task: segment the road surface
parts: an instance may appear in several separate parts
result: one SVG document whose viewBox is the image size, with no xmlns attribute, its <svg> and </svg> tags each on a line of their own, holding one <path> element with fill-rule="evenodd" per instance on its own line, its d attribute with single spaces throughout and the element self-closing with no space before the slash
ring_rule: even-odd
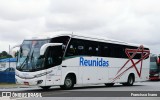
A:
<svg viewBox="0 0 160 100">
<path fill-rule="evenodd" d="M 160 81 L 146 81 L 148 82 L 143 82 L 135 83 L 134 86 L 123 86 L 120 84 L 116 84 L 112 87 L 107 87 L 103 84 L 96 85 L 82 86 L 75 86 L 75 88 L 71 90 L 64 90 L 60 89 L 58 86 L 51 87 L 51 89 L 47 90 L 42 90 L 41 88 L 37 87 L 19 88 L 6 88 L 0 89 L 1 92 L 8 91 L 8 92 L 29 93 L 39 93 L 42 95 L 43 99 L 52 100 L 53 98 L 59 100 L 64 100 L 62 99 L 69 100 L 79 100 L 83 99 L 84 100 L 88 100 L 89 98 L 93 100 L 105 100 L 108 98 L 111 100 L 125 100 L 123 99 L 130 100 L 130 99 L 137 100 L 144 100 L 142 99 L 149 100 L 159 100 L 160 98 L 160 97 L 156 97 L 159 96 L 160 96 Z M 36 99 L 39 100 L 42 100 L 42 98 L 29 98 L 34 100 Z M 148 97 L 148 92 L 151 95 L 149 96 Z M 18 99 L 23 99 L 19 97 L 18 97 Z M 2 96 L 1 93 L 0 96 Z M 147 96 L 145 95 L 146 93 L 147 95 Z M 15 98 L 17 99 L 16 96 Z M 48 98 L 43 98 L 46 97 Z M 157 93 L 157 96 L 156 95 Z"/>
</svg>

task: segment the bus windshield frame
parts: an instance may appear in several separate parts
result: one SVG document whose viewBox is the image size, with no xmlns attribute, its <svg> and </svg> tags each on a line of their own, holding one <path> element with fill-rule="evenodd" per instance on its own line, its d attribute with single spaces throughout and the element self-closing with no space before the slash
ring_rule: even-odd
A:
<svg viewBox="0 0 160 100">
<path fill-rule="evenodd" d="M 62 46 L 62 48 L 63 46 L 62 51 L 58 51 L 61 53 L 56 53 L 58 48 L 58 50 L 61 50 L 57 47 L 50 48 L 54 52 L 50 52 L 51 53 L 53 58 L 52 60 L 56 59 L 57 60 L 62 60 L 65 53 L 66 48 L 70 39 L 70 37 L 68 36 L 59 36 L 61 37 L 56 37 L 49 39 L 30 40 L 24 40 L 20 48 L 18 56 L 18 60 L 16 69 L 23 72 L 32 72 L 42 70 L 56 66 L 58 64 L 62 64 L 59 62 L 63 62 L 61 61 L 54 61 L 58 63 L 55 64 L 53 61 L 53 64 L 49 65 L 48 62 L 49 61 L 48 57 L 49 59 L 49 50 L 46 50 L 45 55 L 41 56 L 40 55 L 40 48 L 46 43 L 60 43 L 64 44 Z M 56 58 L 59 57 L 60 59 Z M 48 59 L 48 60 L 47 62 L 46 59 Z M 58 54 L 60 55 L 57 55 Z"/>
<path fill-rule="evenodd" d="M 16 66 L 17 70 L 24 71 L 24 72 L 35 71 L 43 69 L 44 65 L 43 66 L 44 61 L 41 60 L 43 60 L 41 56 L 40 58 L 40 49 L 43 44 L 44 46 L 44 44 L 49 42 L 48 38 L 46 41 L 46 39 L 44 40 L 24 40 L 20 48 L 19 54 L 18 57 L 17 68 Z M 40 63 L 41 62 L 43 63 Z"/>
</svg>

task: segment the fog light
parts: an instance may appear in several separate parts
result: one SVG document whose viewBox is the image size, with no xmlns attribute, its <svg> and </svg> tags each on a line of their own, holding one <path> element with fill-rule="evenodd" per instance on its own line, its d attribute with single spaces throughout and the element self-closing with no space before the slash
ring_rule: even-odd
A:
<svg viewBox="0 0 160 100">
<path fill-rule="evenodd" d="M 38 79 L 37 84 L 41 84 L 43 81 L 44 80 L 39 80 Z"/>
</svg>

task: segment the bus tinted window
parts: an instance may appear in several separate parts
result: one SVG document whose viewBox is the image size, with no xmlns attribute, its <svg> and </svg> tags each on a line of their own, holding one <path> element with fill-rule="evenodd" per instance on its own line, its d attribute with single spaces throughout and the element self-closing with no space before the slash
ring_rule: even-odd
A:
<svg viewBox="0 0 160 100">
<path fill-rule="evenodd" d="M 99 52 L 100 56 L 105 57 L 111 57 L 111 48 L 109 44 L 101 43 L 100 44 L 100 54 Z"/>
<path fill-rule="evenodd" d="M 113 57 L 120 58 L 122 58 L 123 52 L 122 50 L 124 49 L 120 46 L 118 45 L 114 45 L 116 46 L 113 46 L 114 52 L 113 53 Z"/>
<path fill-rule="evenodd" d="M 79 56 L 77 55 L 93 56 L 108 57 L 119 58 L 123 58 L 128 59 L 128 57 L 126 53 L 126 49 L 136 49 L 139 47 L 128 46 L 116 44 L 108 43 L 99 42 L 86 40 L 72 38 L 68 47 L 66 54 L 66 56 Z M 141 53 L 136 53 L 134 57 L 132 58 L 135 59 L 141 59 L 142 55 Z M 131 57 L 133 54 L 133 53 L 129 53 Z M 146 48 L 145 49 L 146 51 Z"/>
<path fill-rule="evenodd" d="M 71 41 L 68 47 L 66 54 L 66 56 L 75 56 L 79 55 L 94 56 L 99 56 L 99 50 L 100 52 L 99 46 L 97 42 L 85 40 L 77 39 L 71 39 Z"/>
<path fill-rule="evenodd" d="M 84 55 L 85 54 L 85 50 L 84 41 L 79 39 L 71 39 L 70 44 L 69 44 L 67 49 L 66 56 L 71 56 Z"/>
<path fill-rule="evenodd" d="M 65 48 L 68 43 L 70 38 L 69 36 L 59 36 L 61 37 L 56 37 L 52 39 L 51 38 L 51 43 L 63 43 L 63 45 Z"/>
<path fill-rule="evenodd" d="M 98 56 L 99 51 L 99 47 L 97 42 L 91 41 L 87 41 L 86 39 L 85 44 L 86 50 L 85 51 L 85 55 L 94 56 Z"/>
<path fill-rule="evenodd" d="M 150 62 L 156 62 L 157 61 L 157 57 L 150 57 Z"/>
</svg>

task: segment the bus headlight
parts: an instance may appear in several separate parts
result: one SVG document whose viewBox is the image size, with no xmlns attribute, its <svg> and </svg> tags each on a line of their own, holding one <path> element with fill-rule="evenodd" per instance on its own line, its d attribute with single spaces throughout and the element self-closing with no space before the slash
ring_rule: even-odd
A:
<svg viewBox="0 0 160 100">
<path fill-rule="evenodd" d="M 43 76 L 48 74 L 52 72 L 52 70 L 50 71 L 38 74 L 34 76 L 35 78 Z"/>
<path fill-rule="evenodd" d="M 41 73 L 34 76 L 35 78 L 43 76 L 47 74 L 46 71 L 45 73 Z"/>
<path fill-rule="evenodd" d="M 155 74 L 154 76 L 159 76 L 159 74 Z"/>
</svg>

